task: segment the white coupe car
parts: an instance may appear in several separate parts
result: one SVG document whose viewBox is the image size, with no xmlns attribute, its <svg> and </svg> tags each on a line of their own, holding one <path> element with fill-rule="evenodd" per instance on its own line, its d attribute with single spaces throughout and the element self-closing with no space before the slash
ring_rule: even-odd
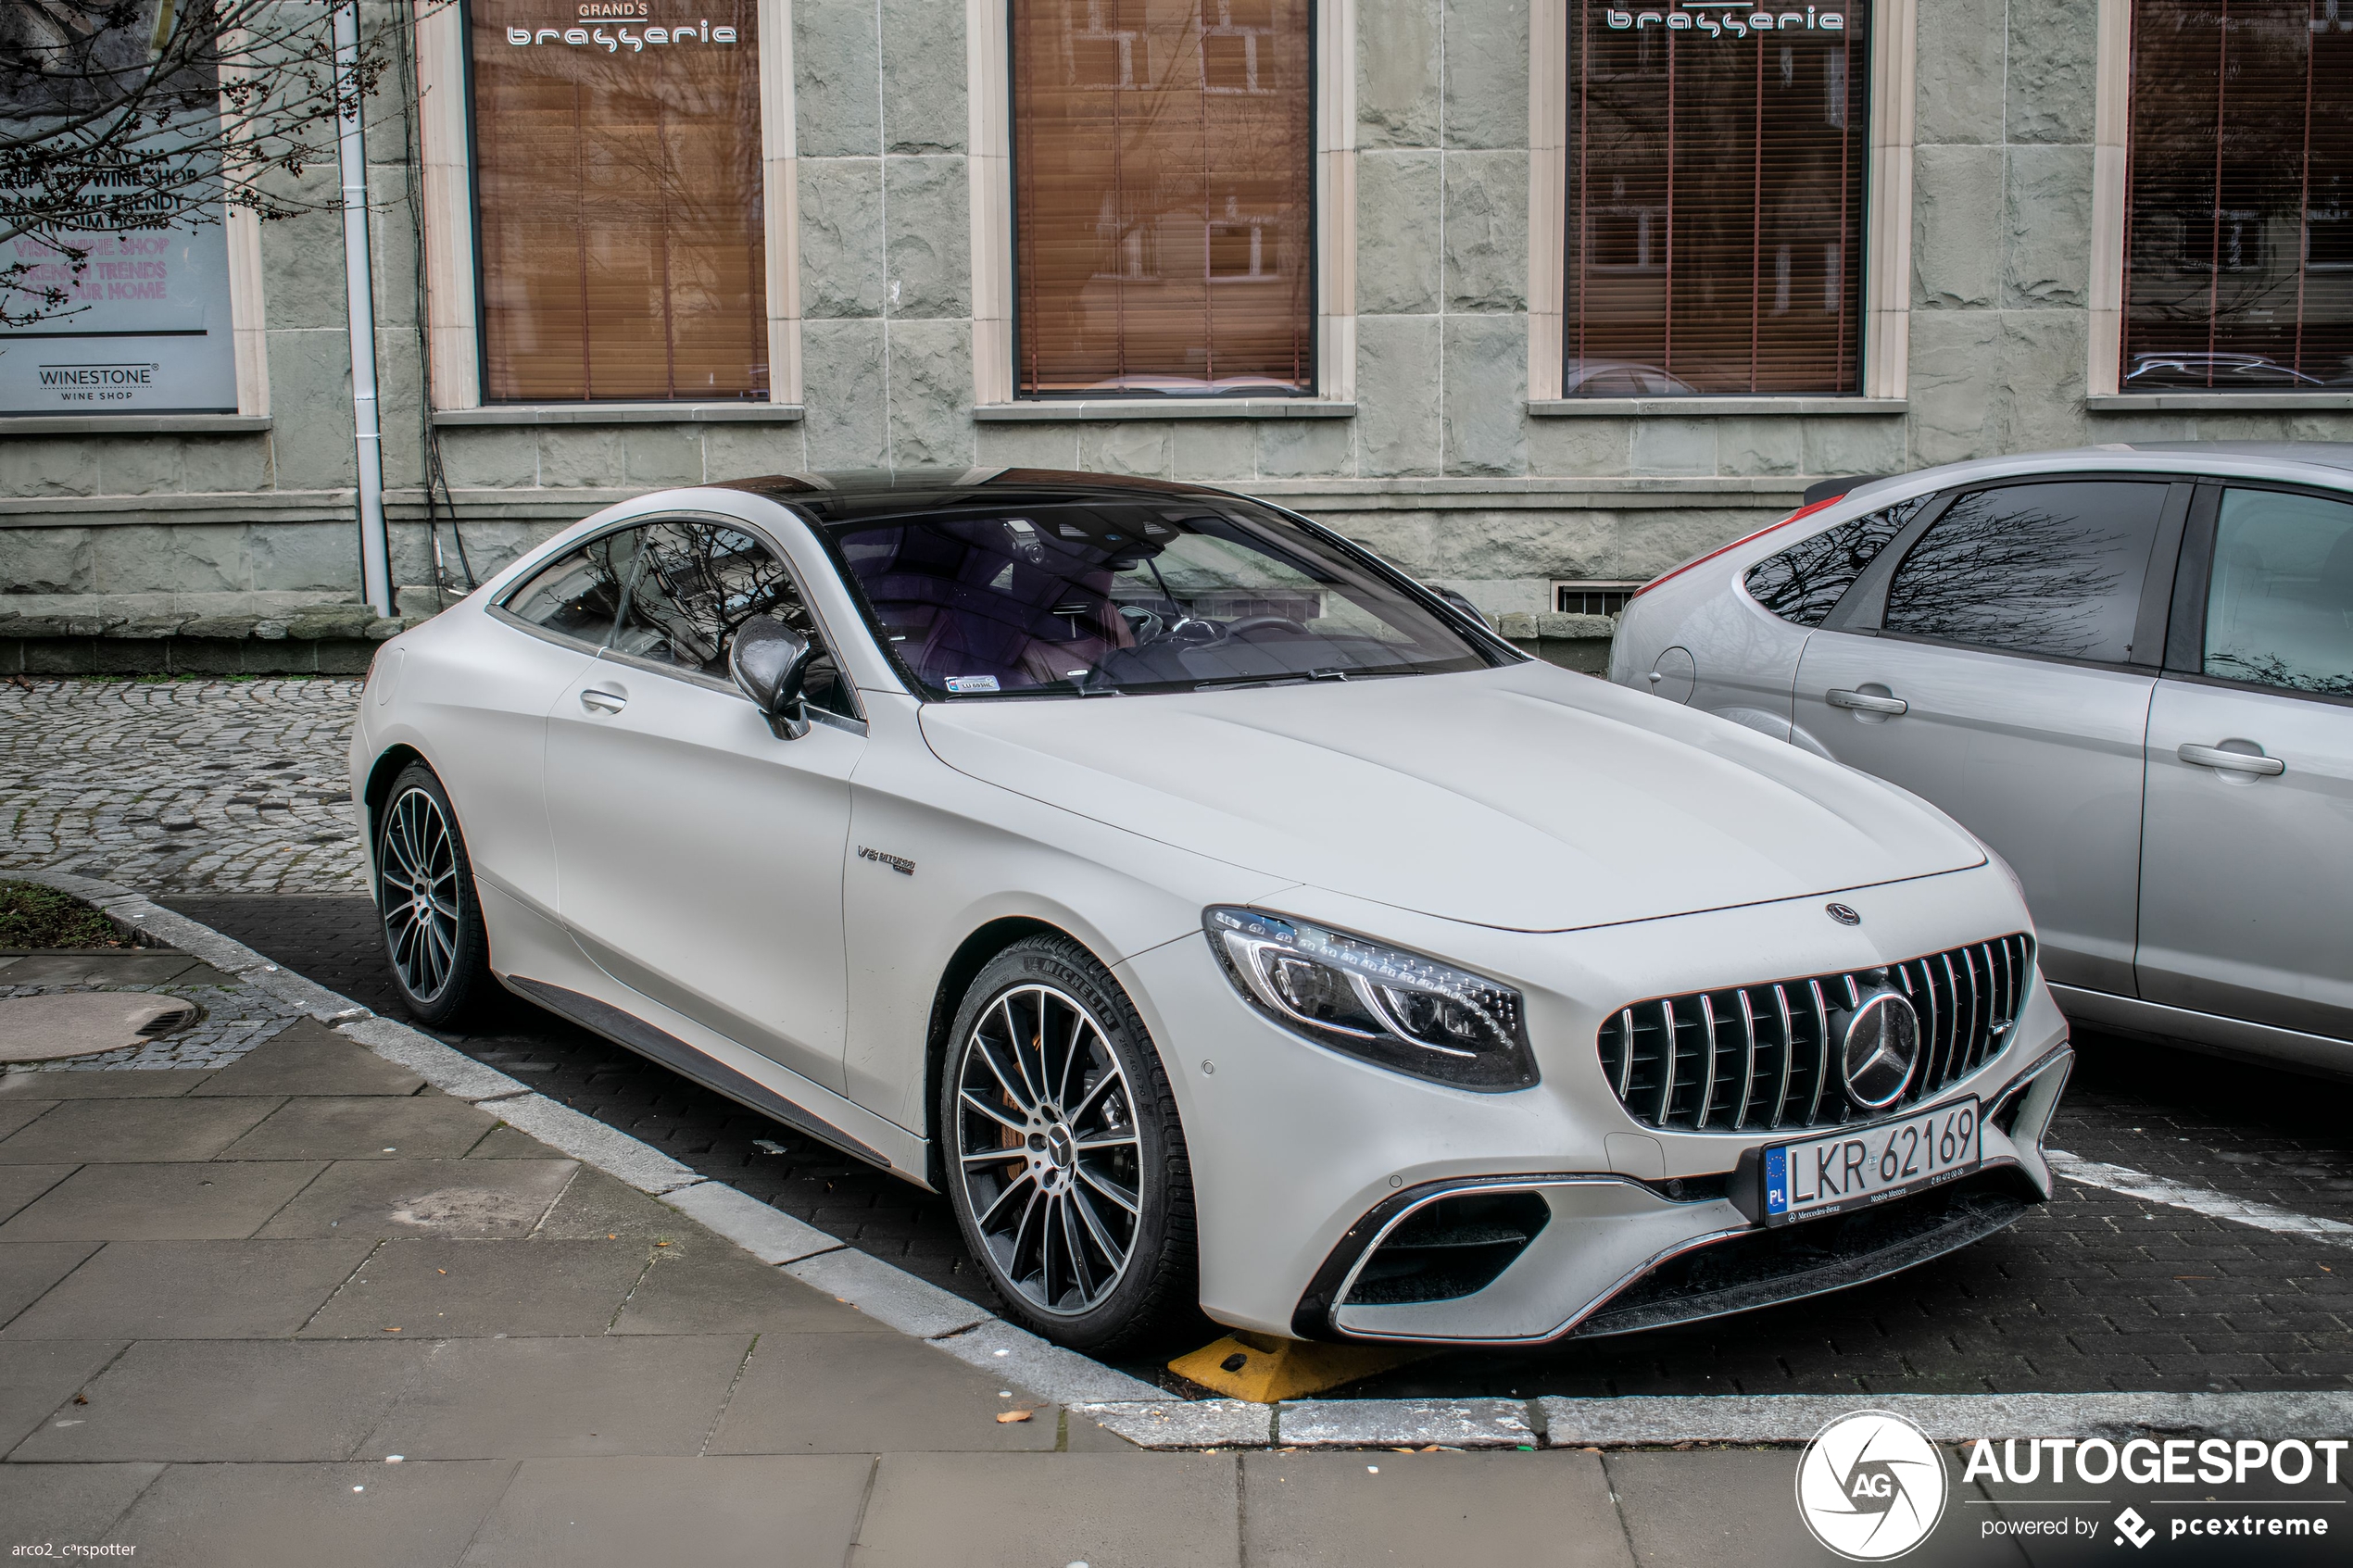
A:
<svg viewBox="0 0 2353 1568">
<path fill-rule="evenodd" d="M 497 983 L 775 1118 L 951 1198 L 968 1242 L 1015 1319 L 1061 1342 L 1099 1351 L 1142 1343 L 1200 1307 L 1225 1324 L 1281 1336 L 1498 1343 L 1621 1332 L 1782 1301 L 1905 1268 L 1999 1229 L 2049 1189 L 2039 1146 L 2070 1060 L 2016 883 L 1964 830 L 1902 792 L 1728 722 L 1525 659 L 1480 624 L 1335 533 L 1254 500 L 1161 482 L 1009 470 L 962 475 L 765 479 L 644 495 L 569 529 L 376 659 L 351 754 L 391 963 L 422 1020 L 448 1021 Z"/>
</svg>

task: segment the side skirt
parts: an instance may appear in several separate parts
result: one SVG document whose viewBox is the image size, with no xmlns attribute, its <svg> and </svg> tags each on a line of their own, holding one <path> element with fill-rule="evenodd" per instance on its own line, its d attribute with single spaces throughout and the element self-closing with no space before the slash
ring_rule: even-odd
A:
<svg viewBox="0 0 2353 1568">
<path fill-rule="evenodd" d="M 556 985 L 517 975 L 506 978 L 505 985 L 524 997 L 745 1106 L 867 1163 L 899 1174 L 888 1157 L 750 1078 L 661 1029 L 597 998 Z"/>
</svg>

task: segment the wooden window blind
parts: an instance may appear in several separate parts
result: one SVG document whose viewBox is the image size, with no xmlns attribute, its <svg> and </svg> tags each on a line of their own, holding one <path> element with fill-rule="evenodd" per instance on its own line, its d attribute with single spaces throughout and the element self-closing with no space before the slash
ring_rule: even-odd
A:
<svg viewBox="0 0 2353 1568">
<path fill-rule="evenodd" d="M 1849 394 L 1859 391 L 1861 266 L 1868 142 L 1869 8 L 1859 0 L 1768 11 L 1698 3 L 1660 10 L 1570 0 L 1569 174 L 1564 395 L 1614 396 L 1711 394 Z"/>
<path fill-rule="evenodd" d="M 2133 12 L 2121 384 L 2126 392 L 2172 387 L 2278 392 L 2353 383 L 2353 10 L 2326 0 L 2137 0 Z"/>
<path fill-rule="evenodd" d="M 755 399 L 768 395 L 756 0 L 469 0 L 484 385 L 489 401 Z"/>
<path fill-rule="evenodd" d="M 1013 39 L 1018 392 L 1026 395 L 1149 394 L 1283 395 L 1315 390 L 1312 0 L 1013 0 Z"/>
</svg>

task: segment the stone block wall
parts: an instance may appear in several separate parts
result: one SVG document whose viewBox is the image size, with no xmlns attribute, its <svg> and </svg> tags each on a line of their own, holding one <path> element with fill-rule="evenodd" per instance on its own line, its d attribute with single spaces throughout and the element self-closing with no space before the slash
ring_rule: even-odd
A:
<svg viewBox="0 0 2353 1568">
<path fill-rule="evenodd" d="M 809 468 L 1025 466 L 1092 469 L 1227 484 L 1314 514 L 1497 615 L 1547 612 L 1551 579 L 1645 577 L 1785 511 L 1814 477 L 1892 471 L 1992 453 L 2142 438 L 2353 438 L 2353 405 L 2293 411 L 2094 412 L 2085 400 L 2097 0 L 1922 0 L 1919 6 L 1910 303 L 1907 401 L 1882 413 L 1554 418 L 1529 409 L 1529 0 L 1353 0 L 1355 193 L 1354 411 L 1349 418 L 1000 421 L 975 420 L 966 7 L 930 0 L 791 0 L 804 403 L 799 421 L 441 425 L 436 434 L 446 496 L 426 524 L 427 425 L 408 107 L 391 91 L 373 107 L 370 147 L 385 458 L 397 581 L 431 581 L 434 535 L 456 575 L 452 509 L 474 572 L 491 571 L 556 527 L 647 488 Z M 358 586 L 349 388 L 338 225 L 318 216 L 262 227 L 270 401 L 267 429 L 138 433 L 0 427 L 0 594 L 208 596 L 352 596 Z"/>
</svg>

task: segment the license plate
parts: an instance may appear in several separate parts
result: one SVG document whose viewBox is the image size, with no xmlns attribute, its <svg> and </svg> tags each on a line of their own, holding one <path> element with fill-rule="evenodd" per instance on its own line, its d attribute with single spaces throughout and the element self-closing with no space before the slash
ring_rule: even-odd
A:
<svg viewBox="0 0 2353 1568">
<path fill-rule="evenodd" d="M 1979 1101 L 1970 1096 L 1915 1112 L 1901 1120 L 1852 1128 L 1806 1141 L 1766 1148 L 1763 1154 L 1764 1223 L 1777 1224 L 1868 1207 L 1958 1176 L 1977 1168 L 1982 1157 Z"/>
</svg>

